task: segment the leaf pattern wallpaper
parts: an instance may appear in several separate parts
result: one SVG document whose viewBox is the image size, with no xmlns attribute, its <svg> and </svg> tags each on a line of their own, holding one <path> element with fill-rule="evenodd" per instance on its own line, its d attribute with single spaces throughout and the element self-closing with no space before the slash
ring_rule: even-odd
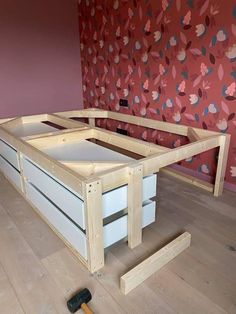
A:
<svg viewBox="0 0 236 314">
<path fill-rule="evenodd" d="M 84 103 L 85 107 L 94 107 L 180 124 L 232 134 L 226 176 L 227 185 L 236 190 L 236 35 L 236 2 L 232 0 L 222 1 L 214 0 L 85 0 L 80 0 L 78 4 L 83 82 Z M 176 147 L 188 142 L 186 138 L 179 136 L 122 123 L 102 119 L 97 122 L 99 126 L 114 130 L 119 126 L 127 130 L 130 136 L 157 143 L 169 147 Z M 217 151 L 215 150 L 185 160 L 179 163 L 190 171 L 214 178 L 217 162 Z M 119 98 L 128 99 L 129 107 L 125 108 L 119 106 Z"/>
</svg>

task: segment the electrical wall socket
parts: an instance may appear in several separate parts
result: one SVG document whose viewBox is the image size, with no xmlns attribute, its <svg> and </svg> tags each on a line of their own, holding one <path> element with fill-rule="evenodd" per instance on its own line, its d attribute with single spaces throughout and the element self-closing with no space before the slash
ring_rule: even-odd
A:
<svg viewBox="0 0 236 314">
<path fill-rule="evenodd" d="M 119 101 L 119 105 L 123 107 L 128 107 L 128 100 L 126 99 L 120 99 Z"/>
<path fill-rule="evenodd" d="M 128 131 L 120 128 L 117 128 L 116 131 L 117 133 L 125 135 L 128 135 Z"/>
</svg>

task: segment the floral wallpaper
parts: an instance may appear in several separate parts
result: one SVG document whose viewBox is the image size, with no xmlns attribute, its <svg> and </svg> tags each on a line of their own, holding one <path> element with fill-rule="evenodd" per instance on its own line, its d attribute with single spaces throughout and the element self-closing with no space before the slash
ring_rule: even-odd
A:
<svg viewBox="0 0 236 314">
<path fill-rule="evenodd" d="M 78 5 L 82 62 L 84 102 L 85 107 L 96 107 L 174 123 L 187 125 L 232 134 L 226 177 L 227 182 L 236 185 L 236 34 L 236 0 L 219 1 L 215 0 L 79 0 Z M 169 147 L 177 147 L 187 142 L 187 138 L 107 120 L 99 120 L 97 125 L 113 130 L 118 126 L 126 129 L 131 136 L 137 137 Z M 216 170 L 217 150 L 182 161 L 180 165 L 207 175 L 214 176 Z M 128 100 L 129 108 L 120 108 L 119 103 L 120 97 Z"/>
</svg>

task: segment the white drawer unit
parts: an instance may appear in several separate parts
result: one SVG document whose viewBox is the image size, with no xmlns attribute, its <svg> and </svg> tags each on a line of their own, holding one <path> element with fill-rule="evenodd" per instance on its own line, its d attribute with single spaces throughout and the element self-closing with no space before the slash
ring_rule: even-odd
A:
<svg viewBox="0 0 236 314">
<path fill-rule="evenodd" d="M 35 165 L 30 161 L 24 158 L 23 159 L 23 171 L 24 175 L 30 183 L 31 183 L 35 186 L 53 202 L 57 206 L 77 224 L 83 229 L 85 230 L 85 221 L 84 202 L 74 193 L 69 190 L 64 186 L 48 174 Z"/>
<path fill-rule="evenodd" d="M 17 153 L 15 149 L 11 146 L 5 142 L 1 140 L 0 141 L 0 155 L 1 155 L 12 165 L 17 169 L 20 170 L 18 159 Z"/>
<path fill-rule="evenodd" d="M 105 218 L 122 210 L 128 207 L 128 189 L 127 185 L 107 192 L 103 194 L 102 198 L 103 210 L 103 218 Z"/>
<path fill-rule="evenodd" d="M 128 215 L 125 215 L 120 218 L 111 222 L 104 226 L 104 248 L 106 248 L 126 237 L 127 237 L 128 233 Z M 155 221 L 155 212 L 156 202 L 154 201 L 148 201 L 143 204 L 142 213 L 142 228 L 143 228 L 152 223 Z"/>
<path fill-rule="evenodd" d="M 30 201 L 40 212 L 59 233 L 67 240 L 69 244 L 73 247 L 87 260 L 87 246 L 86 235 L 53 204 L 39 191 L 33 186 L 28 182 L 26 182 L 26 196 Z M 120 218 L 115 220 L 108 224 L 104 226 L 103 231 L 104 229 L 104 248 L 106 248 L 128 236 L 128 215 L 125 215 Z M 142 226 L 143 228 L 155 221 L 155 202 L 149 201 L 144 203 L 143 207 L 142 218 Z"/>
<path fill-rule="evenodd" d="M 128 186 L 126 185 L 107 192 L 103 194 L 103 218 L 105 218 L 122 210 L 128 207 Z M 156 175 L 152 175 L 143 178 L 143 202 L 151 198 L 156 196 L 156 187 L 157 177 Z"/>
<path fill-rule="evenodd" d="M 17 170 L 9 163 L 2 157 L 0 155 L 0 169 L 4 174 L 15 186 L 21 190 L 22 190 L 21 181 L 21 177 L 19 171 Z"/>
<path fill-rule="evenodd" d="M 87 244 L 86 235 L 71 221 L 61 212 L 42 194 L 29 183 L 26 183 L 26 196 L 39 211 L 57 231 L 66 239 L 68 243 L 78 251 L 85 260 L 87 260 Z"/>
<path fill-rule="evenodd" d="M 85 222 L 84 201 L 74 192 L 70 190 L 59 182 L 50 174 L 40 168 L 25 158 L 23 158 L 23 169 L 24 175 L 30 183 L 31 183 L 35 186 L 63 211 L 83 229 L 85 230 Z M 102 197 L 103 205 L 103 219 L 128 207 L 128 186 L 126 185 L 104 193 Z M 156 175 L 154 175 L 143 178 L 143 201 L 155 196 L 156 190 Z"/>
<path fill-rule="evenodd" d="M 149 175 L 151 176 L 144 177 L 143 180 L 143 201 L 147 200 L 156 196 L 156 191 L 157 179 L 157 175 Z"/>
</svg>

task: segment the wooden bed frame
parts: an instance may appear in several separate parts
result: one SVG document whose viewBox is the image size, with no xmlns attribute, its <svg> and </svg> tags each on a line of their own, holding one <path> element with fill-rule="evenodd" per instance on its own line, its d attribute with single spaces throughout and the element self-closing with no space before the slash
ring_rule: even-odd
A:
<svg viewBox="0 0 236 314">
<path fill-rule="evenodd" d="M 4 174 L 22 194 L 42 217 L 73 251 L 90 272 L 95 272 L 104 266 L 104 248 L 126 237 L 130 248 L 134 248 L 142 242 L 142 228 L 155 220 L 155 209 L 151 200 L 155 195 L 156 174 L 163 168 L 174 163 L 214 148 L 219 147 L 219 152 L 217 170 L 214 187 L 214 196 L 222 195 L 230 139 L 230 135 L 201 129 L 113 112 L 95 109 L 80 110 L 5 119 L 0 120 L 0 169 Z M 181 135 L 189 138 L 190 143 L 180 147 L 172 149 L 150 143 L 96 127 L 95 118 L 111 119 L 144 127 Z M 139 161 L 96 144 L 98 140 L 142 156 Z M 84 160 L 64 159 L 59 156 L 71 157 L 73 146 L 76 152 L 82 152 L 83 147 L 92 152 L 90 157 Z M 208 185 L 183 175 L 184 180 L 210 190 Z M 89 124 L 74 120 L 74 118 L 88 118 Z M 102 159 L 105 153 L 112 156 L 111 160 Z M 79 244 L 72 243 L 76 237 L 81 237 Z M 93 152 L 97 150 L 99 159 L 94 158 Z M 122 210 L 122 215 L 116 216 Z"/>
</svg>

